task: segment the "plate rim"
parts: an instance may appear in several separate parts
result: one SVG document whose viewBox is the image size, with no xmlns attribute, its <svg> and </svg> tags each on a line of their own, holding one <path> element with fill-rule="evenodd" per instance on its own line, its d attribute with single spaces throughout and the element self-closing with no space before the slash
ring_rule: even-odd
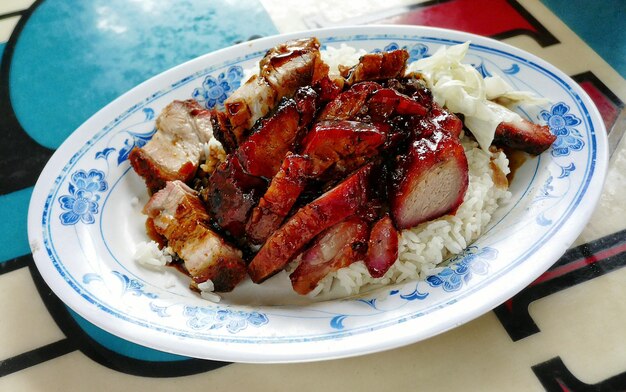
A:
<svg viewBox="0 0 626 392">
<path fill-rule="evenodd" d="M 163 351 L 204 358 L 242 362 L 299 362 L 353 356 L 394 348 L 428 338 L 462 324 L 485 313 L 523 288 L 546 269 L 543 264 L 531 265 L 524 263 L 519 264 L 524 269 L 529 269 L 525 275 L 529 281 L 520 288 L 508 286 L 503 288 L 504 298 L 495 304 L 491 301 L 480 301 L 481 306 L 470 309 L 459 307 L 459 303 L 447 305 L 448 312 L 453 308 L 456 314 L 455 321 L 445 329 L 435 328 L 419 336 L 407 337 L 400 333 L 391 339 L 383 339 L 365 349 L 361 347 L 356 351 L 352 348 L 334 351 L 330 354 L 323 352 L 316 355 L 306 354 L 299 356 L 269 353 L 250 360 L 239 355 L 199 356 L 170 349 L 167 345 L 156 345 L 151 341 L 144 341 L 139 333 L 136 340 L 124 335 L 120 336 L 119 328 L 94 321 L 94 315 L 75 304 L 72 300 L 64 299 L 55 288 L 50 276 L 43 273 L 46 269 L 43 263 L 51 260 L 41 257 L 36 240 L 44 241 L 36 235 L 40 222 L 34 223 L 42 214 L 35 214 L 38 210 L 37 199 L 38 192 L 46 181 L 43 175 L 59 166 L 53 164 L 57 161 L 66 162 L 68 156 L 62 153 L 70 149 L 70 142 L 80 138 L 75 135 L 90 123 L 98 123 L 101 117 L 108 118 L 108 112 L 120 113 L 119 106 L 128 107 L 126 101 L 140 90 L 148 88 L 153 84 L 161 84 L 166 74 L 176 75 L 175 70 L 179 71 L 191 66 L 209 56 L 216 56 L 241 49 L 246 46 L 250 48 L 267 46 L 271 42 L 280 42 L 288 39 L 313 35 L 318 36 L 325 34 L 342 35 L 355 35 L 362 30 L 364 35 L 375 35 L 373 30 L 382 30 L 400 40 L 399 34 L 411 35 L 422 38 L 427 34 L 459 35 L 473 41 L 478 40 L 473 46 L 480 45 L 531 61 L 543 68 L 547 68 L 574 89 L 585 105 L 586 109 L 592 112 L 590 122 L 595 128 L 596 141 L 603 138 L 600 151 L 597 144 L 594 148 L 596 154 L 594 174 L 590 176 L 589 183 L 599 183 L 596 189 L 587 189 L 580 197 L 591 197 L 591 202 L 594 206 L 599 199 L 604 181 L 608 164 L 608 146 L 603 121 L 596 123 L 593 119 L 601 119 L 596 107 L 586 93 L 570 77 L 548 62 L 530 53 L 494 39 L 454 30 L 416 26 L 405 26 L 369 25 L 367 26 L 345 26 L 274 35 L 250 42 L 246 42 L 203 55 L 165 71 L 136 86 L 105 106 L 74 131 L 59 147 L 43 170 L 36 184 L 29 204 L 28 223 L 29 241 L 35 262 L 45 281 L 64 302 L 81 316 L 97 326 L 127 340 Z M 569 234 L 567 240 L 561 244 L 563 254 L 584 228 L 582 223 L 579 230 Z M 594 208 L 584 209 L 578 220 L 587 222 L 594 210 Z M 402 322 L 381 328 L 385 330 L 405 329 L 406 323 Z M 95 135 L 82 131 L 81 136 L 90 141 Z M 504 273 L 505 276 L 519 270 L 515 268 Z M 536 251 L 545 253 L 545 246 Z M 503 281 L 502 276 L 491 284 Z M 115 318 L 113 324 L 120 323 L 120 319 Z M 274 346 L 282 344 L 278 341 Z M 44 193 L 49 193 L 47 187 Z M 494 44 L 497 48 L 489 47 Z M 328 343 L 336 340 L 329 339 Z M 97 310 L 94 314 L 100 314 Z"/>
</svg>

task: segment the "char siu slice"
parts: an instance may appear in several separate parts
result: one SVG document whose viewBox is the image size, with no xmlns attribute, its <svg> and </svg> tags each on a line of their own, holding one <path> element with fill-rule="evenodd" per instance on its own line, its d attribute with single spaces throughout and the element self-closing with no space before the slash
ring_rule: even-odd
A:
<svg viewBox="0 0 626 392">
<path fill-rule="evenodd" d="M 248 266 L 248 272 L 254 283 L 259 283 L 278 272 L 300 252 L 313 238 L 326 229 L 355 214 L 368 198 L 369 180 L 373 164 L 367 164 L 338 185 L 315 200 L 301 208 L 275 232 L 268 239 Z"/>
<path fill-rule="evenodd" d="M 349 265 L 358 260 L 362 260 L 365 255 L 369 231 L 368 224 L 360 218 L 351 217 L 327 229 L 316 238 L 313 245 L 305 251 L 298 266 L 290 275 L 293 288 L 297 293 L 305 295 L 312 291 L 327 274 Z"/>
<path fill-rule="evenodd" d="M 398 257 L 399 247 L 399 235 L 389 215 L 386 214 L 374 224 L 371 230 L 368 243 L 367 254 L 364 262 L 371 276 L 375 278 L 381 278 L 395 262 Z"/>
<path fill-rule="evenodd" d="M 174 101 L 164 109 L 157 119 L 156 124 L 157 131 L 149 142 L 141 148 L 136 147 L 130 152 L 129 161 L 136 172 L 143 177 L 151 194 L 164 187 L 166 182 L 176 180 L 187 182 L 193 178 L 200 163 L 202 145 L 211 139 L 212 133 L 211 115 L 209 111 L 204 109 L 195 100 Z"/>
<path fill-rule="evenodd" d="M 408 115 L 423 116 L 428 113 L 428 109 L 417 101 L 390 88 L 381 88 L 372 95 L 367 101 L 368 115 L 373 121 L 384 121 L 392 115 Z"/>
<path fill-rule="evenodd" d="M 352 120 L 358 114 L 367 109 L 365 103 L 370 95 L 383 87 L 379 84 L 374 82 L 363 82 L 355 85 L 340 94 L 326 105 L 317 118 L 317 121 L 334 120 Z"/>
<path fill-rule="evenodd" d="M 463 129 L 463 123 L 461 119 L 453 113 L 449 112 L 447 109 L 443 108 L 435 102 L 433 102 L 431 110 L 428 116 L 429 120 L 435 125 L 435 130 L 442 130 L 457 138 L 459 137 Z"/>
<path fill-rule="evenodd" d="M 307 157 L 296 155 L 289 153 L 285 158 L 278 173 L 274 176 L 267 190 L 259 202 L 259 204 L 254 208 L 246 226 L 247 239 L 256 244 L 262 244 L 272 233 L 278 229 L 288 214 L 303 190 L 305 186 L 308 175 L 311 171 L 311 160 Z"/>
<path fill-rule="evenodd" d="M 245 226 L 250 213 L 264 192 L 267 186 L 266 181 L 259 177 L 253 176 L 245 172 L 239 160 L 235 154 L 230 154 L 223 163 L 218 166 L 209 179 L 209 185 L 201 191 L 200 196 L 206 204 L 209 213 L 219 226 L 235 237 L 242 238 L 245 232 Z"/>
<path fill-rule="evenodd" d="M 354 121 L 323 121 L 315 124 L 303 141 L 302 154 L 310 156 L 313 162 L 312 175 L 319 176 L 332 166 L 334 173 L 347 173 L 361 166 L 378 153 L 381 147 L 386 141 L 388 129 L 387 124 L 370 124 Z"/>
<path fill-rule="evenodd" d="M 392 181 L 390 193 L 390 203 L 393 219 L 398 229 L 405 229 L 450 213 L 454 213 L 462 201 L 468 185 L 468 162 L 462 146 L 459 139 L 441 131 L 437 131 L 428 138 L 418 139 L 411 144 L 408 152 L 404 155 L 397 157 L 396 168 L 392 176 Z"/>
<path fill-rule="evenodd" d="M 319 50 L 319 41 L 315 38 L 307 38 L 287 42 L 269 50 L 260 63 L 260 75 L 252 77 L 234 92 L 223 104 L 230 123 L 227 131 L 231 133 L 231 138 L 239 145 L 247 138 L 248 132 L 258 120 L 271 112 L 283 97 L 291 97 L 299 87 L 311 84 L 316 64 L 321 61 Z"/>
<path fill-rule="evenodd" d="M 386 52 L 367 54 L 361 57 L 357 65 L 342 73 L 345 78 L 348 85 L 352 85 L 360 81 L 373 80 L 379 80 L 402 77 L 404 73 L 409 54 L 405 49 Z"/>
<path fill-rule="evenodd" d="M 294 99 L 289 99 L 282 103 L 274 114 L 267 119 L 261 121 L 258 130 L 249 137 L 237 150 L 237 155 L 245 170 L 251 175 L 272 178 L 279 170 L 282 160 L 286 153 L 292 149 L 297 137 L 300 117 Z"/>
<path fill-rule="evenodd" d="M 271 116 L 260 121 L 254 133 L 238 148 L 236 153 L 246 172 L 252 175 L 271 179 L 278 171 L 287 152 L 293 151 L 306 131 L 315 113 L 317 94 L 309 87 L 305 87 L 298 90 L 293 99 L 285 99 Z"/>
<path fill-rule="evenodd" d="M 154 194 L 144 208 L 144 213 L 152 220 L 151 224 L 155 231 L 166 238 L 169 246 L 173 249 L 184 262 L 186 269 L 196 283 L 201 283 L 207 280 L 212 280 L 216 291 L 222 292 L 231 291 L 246 275 L 246 266 L 242 259 L 242 252 L 227 243 L 217 234 L 209 228 L 209 217 L 201 201 L 195 192 L 181 181 L 173 181 L 167 183 L 166 187 Z"/>
<path fill-rule="evenodd" d="M 534 155 L 538 155 L 548 149 L 556 139 L 556 136 L 551 133 L 547 125 L 539 125 L 524 119 L 518 122 L 503 122 L 499 124 L 495 131 L 494 140 L 494 144 L 505 146 L 515 149 L 521 150 Z"/>
</svg>

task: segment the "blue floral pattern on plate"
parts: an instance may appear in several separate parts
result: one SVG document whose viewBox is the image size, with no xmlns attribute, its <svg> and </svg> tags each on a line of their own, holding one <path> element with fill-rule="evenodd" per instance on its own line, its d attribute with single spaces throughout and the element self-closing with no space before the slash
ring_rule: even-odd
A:
<svg viewBox="0 0 626 392">
<path fill-rule="evenodd" d="M 268 319 L 265 314 L 254 311 L 250 312 L 235 310 L 224 308 L 189 306 L 185 306 L 183 315 L 188 318 L 187 324 L 194 330 L 218 329 L 225 327 L 229 332 L 234 334 L 246 328 L 250 325 L 258 327 L 268 323 Z"/>
<path fill-rule="evenodd" d="M 429 275 L 426 279 L 430 286 L 435 287 L 441 287 L 444 291 L 449 292 L 457 291 L 461 289 L 463 285 L 468 283 L 474 275 L 487 275 L 489 267 L 488 260 L 495 260 L 498 254 L 497 250 L 487 247 L 480 249 L 475 246 L 470 246 L 464 250 L 461 254 L 457 255 L 450 260 L 450 266 L 446 267 L 436 275 Z"/>
<path fill-rule="evenodd" d="M 192 94 L 192 99 L 193 98 L 208 109 L 211 109 L 217 106 L 222 106 L 227 97 L 236 89 L 240 86 L 243 73 L 242 67 L 238 66 L 231 66 L 227 71 L 219 74 L 217 78 L 211 75 L 206 76 L 200 88 L 196 88 Z"/>
<path fill-rule="evenodd" d="M 409 46 L 407 45 L 400 46 L 397 42 L 392 42 L 385 46 L 382 50 L 378 48 L 372 50 L 372 53 L 377 53 L 401 49 L 405 49 L 409 55 L 408 63 L 419 60 L 419 59 L 426 58 L 430 56 L 428 46 L 424 44 L 420 43 Z"/>
<path fill-rule="evenodd" d="M 540 115 L 547 123 L 552 133 L 557 136 L 557 140 L 553 143 L 552 150 L 552 155 L 556 157 L 561 156 L 569 156 L 571 151 L 578 151 L 582 150 L 585 144 L 579 131 L 573 127 L 581 125 L 581 119 L 570 113 L 570 107 L 563 102 L 559 102 L 551 107 L 549 111 L 545 110 L 541 111 Z"/>
<path fill-rule="evenodd" d="M 63 195 L 58 198 L 62 210 L 67 211 L 60 214 L 60 220 L 63 225 L 74 225 L 80 221 L 86 224 L 92 224 L 96 221 L 94 215 L 98 213 L 98 203 L 100 196 L 98 193 L 106 191 L 108 186 L 103 172 L 92 168 L 88 173 L 83 170 L 78 170 L 71 175 L 68 187 L 69 195 Z"/>
</svg>

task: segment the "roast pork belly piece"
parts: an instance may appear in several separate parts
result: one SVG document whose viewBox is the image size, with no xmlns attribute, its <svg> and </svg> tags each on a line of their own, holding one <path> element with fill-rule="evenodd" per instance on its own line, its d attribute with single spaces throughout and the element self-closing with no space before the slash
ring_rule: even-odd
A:
<svg viewBox="0 0 626 392">
<path fill-rule="evenodd" d="M 246 266 L 242 258 L 242 252 L 226 242 L 216 233 L 209 228 L 209 216 L 196 192 L 179 180 L 169 182 L 163 189 L 154 194 L 144 208 L 144 213 L 148 216 L 155 231 L 167 239 L 168 244 L 184 262 L 185 267 L 195 282 L 200 283 L 210 279 L 214 282 L 215 291 L 225 292 L 230 291 L 246 276 Z"/>
<path fill-rule="evenodd" d="M 260 200 L 258 205 L 254 208 L 246 226 L 246 231 L 248 239 L 255 244 L 262 244 L 272 233 L 278 229 L 283 222 L 305 187 L 311 168 L 311 160 L 307 157 L 289 153 L 285 158 L 278 173 L 273 177 L 267 190 Z"/>
<path fill-rule="evenodd" d="M 236 155 L 231 153 L 226 160 L 216 168 L 209 179 L 209 185 L 201 191 L 200 198 L 206 203 L 208 212 L 218 225 L 235 237 L 242 238 L 245 233 L 245 226 L 251 212 L 267 188 L 267 182 L 263 179 L 246 173 Z"/>
<path fill-rule="evenodd" d="M 494 144 L 509 147 L 514 149 L 521 150 L 534 155 L 538 155 L 548 149 L 556 139 L 556 136 L 551 133 L 547 125 L 539 125 L 524 119 L 517 122 L 503 122 L 499 124 L 495 131 L 494 140 Z"/>
<path fill-rule="evenodd" d="M 281 270 L 289 262 L 315 237 L 326 229 L 355 214 L 367 200 L 372 164 L 368 164 L 354 173 L 338 185 L 315 200 L 301 208 L 270 236 L 248 266 L 248 272 L 254 283 L 260 283 Z"/>
<path fill-rule="evenodd" d="M 304 252 L 297 268 L 289 275 L 293 288 L 297 293 L 305 295 L 312 291 L 327 274 L 349 265 L 364 258 L 367 247 L 369 228 L 368 223 L 357 217 L 351 217 L 327 229 L 316 238 L 313 245 Z"/>
<path fill-rule="evenodd" d="M 165 108 L 156 120 L 156 132 L 150 141 L 141 148 L 134 147 L 129 156 L 129 161 L 136 172 L 143 177 L 150 192 L 154 192 L 164 187 L 167 181 L 179 180 L 185 182 L 193 178 L 199 165 L 203 144 L 209 142 L 212 136 L 211 113 L 204 109 L 194 100 L 185 101 L 174 101 Z"/>
<path fill-rule="evenodd" d="M 366 257 L 364 262 L 371 276 L 375 278 L 382 277 L 395 262 L 398 257 L 399 247 L 399 235 L 389 215 L 385 214 L 382 218 L 375 223 L 372 228 L 369 237 Z"/>
<path fill-rule="evenodd" d="M 317 94 L 309 87 L 303 87 L 298 90 L 293 98 L 285 99 L 274 113 L 267 118 L 259 121 L 255 131 L 237 150 L 237 155 L 245 170 L 251 175 L 264 177 L 270 179 L 277 173 L 287 152 L 293 151 L 306 131 L 315 113 Z"/>
<path fill-rule="evenodd" d="M 378 154 L 379 150 L 386 140 L 389 127 L 385 124 L 370 124 L 354 121 L 323 121 L 315 124 L 303 141 L 302 154 L 310 156 L 313 162 L 312 175 L 319 176 L 332 166 L 334 173 L 347 173 L 363 165 L 372 157 Z"/>
<path fill-rule="evenodd" d="M 309 38 L 286 42 L 268 51 L 260 63 L 260 74 L 252 77 L 235 91 L 224 103 L 225 112 L 229 120 L 229 126 L 224 130 L 230 133 L 229 139 L 233 139 L 238 146 L 248 137 L 248 132 L 259 119 L 269 114 L 276 106 L 283 97 L 291 97 L 299 87 L 311 85 L 316 63 L 320 63 L 319 43 L 316 38 Z"/>
<path fill-rule="evenodd" d="M 358 64 L 348 70 L 343 72 L 347 84 L 352 85 L 357 82 L 369 80 L 380 80 L 393 78 L 397 78 L 403 76 L 409 55 L 406 50 L 400 49 L 387 52 L 375 53 L 363 55 L 359 60 Z"/>
<path fill-rule="evenodd" d="M 390 205 L 393 219 L 398 229 L 406 229 L 447 214 L 454 213 L 462 201 L 468 186 L 468 162 L 462 146 L 458 138 L 441 131 L 437 131 L 428 138 L 418 139 L 411 144 L 407 153 L 397 157 L 396 167 L 392 176 L 390 196 Z"/>
</svg>

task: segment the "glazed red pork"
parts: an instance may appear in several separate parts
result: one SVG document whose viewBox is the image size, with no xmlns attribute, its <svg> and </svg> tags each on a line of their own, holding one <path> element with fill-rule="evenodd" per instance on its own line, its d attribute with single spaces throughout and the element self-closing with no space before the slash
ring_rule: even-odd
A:
<svg viewBox="0 0 626 392">
<path fill-rule="evenodd" d="M 196 192 L 180 181 L 169 182 L 163 189 L 154 194 L 144 208 L 143 212 L 148 216 L 152 226 L 158 234 L 166 238 L 169 245 L 184 262 L 185 268 L 196 283 L 201 283 L 211 279 L 217 292 L 231 291 L 246 275 L 246 266 L 242 259 L 241 251 L 226 243 L 219 235 L 209 228 L 209 217 L 204 206 L 198 197 Z"/>
<path fill-rule="evenodd" d="M 315 69 L 321 62 L 319 47 L 319 41 L 315 38 L 306 38 L 287 42 L 269 50 L 260 63 L 260 74 L 252 77 L 238 89 L 224 102 L 225 112 L 229 121 L 228 129 L 223 130 L 232 134 L 231 139 L 238 145 L 246 139 L 248 132 L 258 120 L 270 113 L 278 104 L 283 97 L 292 97 L 299 87 L 310 85 L 314 82 L 313 78 Z"/>
<path fill-rule="evenodd" d="M 301 208 L 278 230 L 271 235 L 248 266 L 248 272 L 253 282 L 260 283 L 281 270 L 314 238 L 324 230 L 338 223 L 357 212 L 368 199 L 369 188 L 372 165 L 368 164 L 357 171 L 341 183 L 315 200 Z"/>
<path fill-rule="evenodd" d="M 441 131 L 436 131 L 428 138 L 420 139 L 412 143 L 407 154 L 398 157 L 396 170 L 393 174 L 392 187 L 390 198 L 391 211 L 398 229 L 405 229 L 450 213 L 454 213 L 462 201 L 469 183 L 468 164 L 464 150 L 458 138 Z"/>
<path fill-rule="evenodd" d="M 340 67 L 341 78 L 331 80 L 328 66 L 322 62 L 317 38 L 292 40 L 269 50 L 259 64 L 259 74 L 249 79 L 225 101 L 224 110 L 204 110 L 194 101 L 174 101 L 157 119 L 157 133 L 145 147 L 131 151 L 131 163 L 154 194 L 143 210 L 148 216 L 147 228 L 160 236 L 181 258 L 188 273 L 197 284 L 211 279 L 217 291 L 230 291 L 248 275 L 255 284 L 263 282 L 292 263 L 296 265 L 289 277 L 295 292 L 308 295 L 329 273 L 362 260 L 372 278 L 384 277 L 398 258 L 401 231 L 456 212 L 463 200 L 469 185 L 468 160 L 460 138 L 464 129 L 463 119 L 437 104 L 420 75 L 405 75 L 407 50 L 365 54 L 354 67 Z M 556 140 L 548 128 L 525 121 L 499 124 L 494 143 L 536 154 L 543 152 Z M 210 173 L 201 171 L 195 178 L 203 146 L 213 136 L 221 142 L 228 156 Z M 507 187 L 507 179 L 496 163 L 491 162 L 496 187 Z"/>
</svg>

